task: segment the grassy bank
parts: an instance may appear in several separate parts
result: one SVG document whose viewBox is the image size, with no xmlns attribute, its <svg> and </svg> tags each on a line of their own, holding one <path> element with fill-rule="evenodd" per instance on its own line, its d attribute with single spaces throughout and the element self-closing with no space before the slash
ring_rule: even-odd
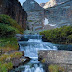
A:
<svg viewBox="0 0 72 72">
<path fill-rule="evenodd" d="M 9 54 L 7 53 L 10 51 L 15 51 L 19 49 L 18 43 L 16 37 L 15 39 L 15 34 L 19 33 L 22 34 L 23 34 L 23 29 L 19 26 L 21 25 L 17 25 L 19 24 L 9 16 L 5 15 L 0 15 L 0 72 L 9 72 L 7 71 L 13 68 L 13 66 L 12 59 L 16 57 L 20 57 L 19 58 L 23 55 L 21 53 L 17 52 Z"/>
<path fill-rule="evenodd" d="M 0 72 L 7 72 L 13 68 L 13 59 L 15 58 L 16 59 L 20 59 L 18 58 L 22 57 L 22 53 L 20 52 L 15 52 L 8 54 L 9 53 L 3 54 L 0 56 Z"/>
<path fill-rule="evenodd" d="M 40 32 L 40 35 L 44 35 L 44 39 L 45 38 L 49 41 L 54 43 L 67 44 L 72 44 L 72 26 L 63 26 L 63 27 L 50 30 L 48 30 Z"/>
</svg>

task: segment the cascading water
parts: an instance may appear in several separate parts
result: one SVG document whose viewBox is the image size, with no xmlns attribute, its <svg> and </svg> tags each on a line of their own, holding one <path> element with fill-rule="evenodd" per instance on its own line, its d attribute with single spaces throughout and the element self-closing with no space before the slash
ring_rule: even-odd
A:
<svg viewBox="0 0 72 72">
<path fill-rule="evenodd" d="M 41 36 L 39 35 L 29 35 L 31 36 L 28 35 L 24 37 L 28 37 L 30 39 L 27 41 L 20 41 L 19 43 L 20 47 L 20 51 L 24 51 L 25 56 L 31 58 L 30 62 L 23 66 L 18 69 L 20 72 L 45 72 L 43 68 L 43 66 L 38 60 L 38 50 L 57 50 L 57 46 L 56 48 L 52 43 L 46 42 L 42 42 Z M 19 70 L 22 69 L 21 71 Z"/>
</svg>

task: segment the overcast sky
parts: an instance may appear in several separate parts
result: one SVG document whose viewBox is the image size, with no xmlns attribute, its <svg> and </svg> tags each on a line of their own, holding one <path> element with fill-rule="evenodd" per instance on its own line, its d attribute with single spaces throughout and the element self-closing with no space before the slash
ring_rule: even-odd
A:
<svg viewBox="0 0 72 72">
<path fill-rule="evenodd" d="M 50 0 L 35 0 L 36 2 L 41 3 L 45 3 L 49 1 Z M 27 0 L 19 0 L 21 3 L 22 5 L 24 1 L 25 1 Z"/>
</svg>

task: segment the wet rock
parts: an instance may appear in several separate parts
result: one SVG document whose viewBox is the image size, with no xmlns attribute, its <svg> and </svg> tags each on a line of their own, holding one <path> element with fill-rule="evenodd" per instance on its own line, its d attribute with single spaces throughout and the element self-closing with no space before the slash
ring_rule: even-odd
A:
<svg viewBox="0 0 72 72">
<path fill-rule="evenodd" d="M 14 37 L 16 37 L 18 41 L 22 39 L 21 38 L 24 36 L 21 34 L 16 34 L 16 36 Z"/>
<path fill-rule="evenodd" d="M 19 58 L 14 58 L 12 62 L 13 64 L 14 69 L 15 68 L 26 63 L 30 61 L 30 58 L 28 57 L 23 57 Z"/>
</svg>

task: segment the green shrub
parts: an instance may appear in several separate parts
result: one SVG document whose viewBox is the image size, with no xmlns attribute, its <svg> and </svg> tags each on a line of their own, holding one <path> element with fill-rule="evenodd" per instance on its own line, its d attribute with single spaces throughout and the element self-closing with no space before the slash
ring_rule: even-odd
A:
<svg viewBox="0 0 72 72">
<path fill-rule="evenodd" d="M 48 68 L 49 72 L 58 72 L 58 66 L 56 65 L 50 65 Z"/>
<path fill-rule="evenodd" d="M 9 16 L 7 15 L 1 14 L 0 17 L 0 23 L 6 24 L 13 27 L 18 29 L 20 32 L 21 33 L 23 33 L 23 30 L 19 24 L 18 26 L 18 23 Z"/>
<path fill-rule="evenodd" d="M 7 62 L 9 63 L 3 63 L 5 64 L 0 63 L 0 72 L 9 72 L 7 71 L 13 68 L 13 66 L 12 62 Z"/>
<path fill-rule="evenodd" d="M 15 28 L 4 24 L 0 23 L 0 37 L 8 37 L 13 36 L 17 33 L 19 33 L 18 29 Z"/>
<path fill-rule="evenodd" d="M 18 45 L 17 39 L 13 37 L 9 37 L 11 38 L 0 38 L 0 50 L 1 48 L 4 52 L 14 50 L 18 50 L 19 46 Z"/>
<path fill-rule="evenodd" d="M 28 20 L 30 22 L 34 22 L 32 20 Z"/>
<path fill-rule="evenodd" d="M 72 26 L 63 26 L 63 27 L 50 30 L 45 30 L 47 31 L 40 32 L 40 35 L 44 35 L 44 38 L 47 38 L 48 41 L 55 43 L 64 43 L 65 44 L 72 43 Z"/>
<path fill-rule="evenodd" d="M 63 68 L 65 67 L 63 67 L 56 65 L 51 64 L 51 66 L 50 64 L 48 68 L 49 72 L 65 72 L 67 71 Z"/>
</svg>

